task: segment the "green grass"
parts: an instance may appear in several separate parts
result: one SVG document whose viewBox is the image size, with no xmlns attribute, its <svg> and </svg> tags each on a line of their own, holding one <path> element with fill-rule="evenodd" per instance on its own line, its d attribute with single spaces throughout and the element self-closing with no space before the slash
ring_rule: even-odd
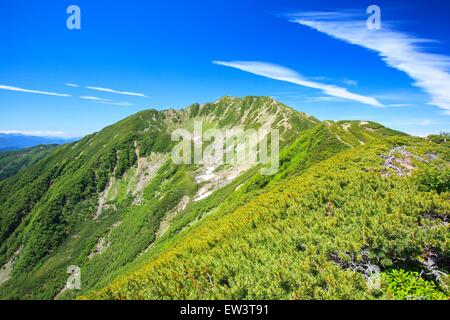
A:
<svg viewBox="0 0 450 320">
<path fill-rule="evenodd" d="M 440 195 L 435 192 L 420 192 L 413 178 L 382 177 L 382 161 L 379 156 L 395 145 L 395 140 L 389 143 L 362 147 L 342 153 L 311 168 L 301 175 L 273 188 L 231 212 L 216 211 L 206 218 L 201 225 L 140 269 L 87 296 L 89 298 L 112 299 L 346 299 L 371 299 L 392 297 L 392 287 L 384 286 L 381 291 L 369 291 L 361 274 L 342 268 L 331 259 L 331 254 L 337 254 L 345 260 L 353 256 L 360 260 L 362 250 L 367 251 L 372 262 L 382 268 L 405 267 L 416 268 L 421 254 L 431 248 L 443 256 L 448 256 L 448 228 L 439 221 L 427 221 L 427 228 L 419 228 L 418 221 L 429 209 L 436 213 L 449 214 L 448 192 Z M 419 154 L 433 146 L 409 141 L 409 146 Z M 434 285 L 435 294 L 431 298 L 446 298 L 443 289 Z M 437 167 L 444 165 L 447 159 L 430 164 Z M 447 150 L 443 149 L 441 155 L 445 156 Z"/>
</svg>

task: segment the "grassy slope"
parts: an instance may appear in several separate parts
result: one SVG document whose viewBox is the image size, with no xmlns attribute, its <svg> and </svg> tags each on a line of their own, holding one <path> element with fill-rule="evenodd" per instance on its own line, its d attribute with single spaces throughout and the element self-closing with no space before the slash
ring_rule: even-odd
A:
<svg viewBox="0 0 450 320">
<path fill-rule="evenodd" d="M 392 277 L 390 270 L 400 268 L 411 270 L 418 269 L 421 256 L 430 251 L 444 257 L 450 256 L 448 226 L 438 219 L 429 218 L 424 214 L 449 215 L 449 192 L 438 193 L 432 188 L 423 188 L 420 169 L 433 168 L 448 175 L 449 145 L 439 146 L 419 139 L 403 137 L 380 141 L 341 153 L 312 167 L 302 174 L 274 187 L 231 212 L 220 209 L 208 216 L 202 224 L 183 239 L 135 272 L 116 281 L 112 285 L 90 294 L 87 298 L 110 299 L 210 299 L 216 298 L 235 299 L 284 299 L 326 298 L 333 299 L 375 298 L 393 298 L 396 294 L 387 283 Z M 438 154 L 439 160 L 412 160 L 418 172 L 412 177 L 382 176 L 386 169 L 380 156 L 388 153 L 391 147 L 405 144 L 409 151 L 422 159 L 429 153 Z M 341 261 L 370 259 L 390 275 L 385 277 L 381 290 L 369 291 L 361 274 L 340 267 L 331 257 L 338 257 Z M 427 283 L 435 297 L 446 298 L 432 283 Z"/>
<path fill-rule="evenodd" d="M 396 135 L 407 135 L 401 132 L 387 128 L 379 124 L 374 122 L 364 121 L 348 121 L 344 120 L 336 122 L 329 121 L 325 121 L 325 123 L 329 128 L 332 133 L 339 139 L 349 146 L 354 147 L 375 141 L 375 140 L 380 139 L 386 138 L 390 136 Z"/>
<path fill-rule="evenodd" d="M 21 150 L 13 151 L 0 152 L 0 180 L 5 179 L 9 177 L 14 175 L 20 171 L 36 163 L 48 155 L 57 145 L 40 145 L 38 146 Z"/>
<path fill-rule="evenodd" d="M 247 111 L 247 120 L 241 124 L 245 127 L 253 127 L 268 118 L 258 119 L 267 106 L 278 115 L 271 121 L 287 120 L 291 129 L 284 128 L 282 135 L 285 144 L 301 130 L 314 126 L 317 120 L 278 104 L 269 98 L 248 97 L 243 99 L 225 98 L 214 104 L 192 106 L 186 110 L 158 112 L 152 110 L 141 112 L 76 143 L 60 147 L 47 158 L 17 175 L 0 183 L 1 232 L 0 263 L 4 265 L 20 247 L 20 254 L 15 263 L 12 278 L 0 288 L 0 296 L 12 298 L 53 298 L 62 287 L 67 276 L 65 270 L 68 265 L 75 264 L 82 266 L 88 275 L 83 278 L 87 288 L 106 284 L 110 276 L 137 258 L 148 245 L 154 241 L 155 232 L 164 214 L 176 206 L 183 195 L 191 195 L 196 190 L 191 173 L 194 168 L 174 167 L 167 164 L 144 192 L 144 202 L 138 206 L 130 206 L 133 200 L 126 192 L 121 194 L 115 203 L 117 210 L 106 210 L 99 221 L 94 221 L 92 217 L 95 210 L 99 193 L 103 191 L 111 175 L 119 180 L 122 186 L 128 183 L 126 180 L 136 163 L 136 151 L 134 144 L 139 146 L 140 156 L 146 156 L 153 152 L 167 152 L 171 148 L 169 129 L 185 125 L 197 118 L 209 122 L 211 126 L 222 127 L 232 126 L 236 110 Z M 111 231 L 111 227 L 119 221 L 123 222 L 111 234 L 111 246 L 106 253 L 89 260 L 88 256 L 100 238 Z M 180 230 L 204 213 L 209 204 L 194 204 L 191 213 L 178 217 L 176 221 Z M 233 190 L 229 189 L 222 195 L 229 196 Z M 283 110 L 279 115 L 276 110 Z"/>
<path fill-rule="evenodd" d="M 178 245 L 183 239 L 202 224 L 205 218 L 218 212 L 229 213 L 261 194 L 266 189 L 278 183 L 283 183 L 283 179 L 299 174 L 312 165 L 330 157 L 349 147 L 336 139 L 327 126 L 321 124 L 311 129 L 303 132 L 296 141 L 282 150 L 280 158 L 281 167 L 277 175 L 268 177 L 259 175 L 256 168 L 244 174 L 229 185 L 199 203 L 193 203 L 181 214 L 174 220 L 167 233 L 157 241 L 151 250 L 123 268 L 119 269 L 104 281 L 96 282 L 96 288 L 112 281 L 116 277 L 130 272 L 158 257 L 168 249 Z M 86 277 L 90 277 L 89 271 Z"/>
<path fill-rule="evenodd" d="M 141 112 L 77 143 L 59 148 L 44 160 L 0 184 L 0 208 L 4 213 L 0 221 L 3 225 L 11 217 L 18 217 L 19 224 L 11 230 L 0 248 L 0 263 L 6 262 L 20 246 L 24 246 L 15 266 L 12 279 L 0 287 L 0 297 L 26 299 L 36 298 L 51 299 L 60 291 L 67 277 L 66 267 L 75 263 L 82 268 L 83 293 L 101 289 L 120 277 L 155 261 L 191 237 L 192 232 L 202 227 L 209 219 L 230 214 L 278 184 L 284 185 L 287 179 L 298 175 L 315 164 L 349 148 L 350 142 L 363 140 L 368 143 L 377 139 L 400 134 L 373 123 L 361 125 L 356 122 L 354 127 L 345 129 L 339 124 L 328 125 L 319 123 L 316 119 L 273 102 L 270 98 L 249 97 L 240 99 L 226 97 L 213 104 L 195 105 L 180 111 L 157 112 L 152 110 Z M 127 187 L 133 184 L 131 177 L 136 165 L 135 141 L 139 147 L 141 156 L 146 156 L 153 152 L 166 152 L 171 148 L 169 132 L 177 127 L 191 127 L 195 118 L 207 122 L 207 127 L 230 127 L 239 122 L 243 128 L 257 128 L 268 119 L 280 124 L 284 147 L 281 154 L 281 169 L 273 178 L 260 176 L 255 168 L 244 173 L 228 185 L 204 200 L 190 203 L 187 208 L 175 217 L 166 233 L 155 241 L 155 233 L 163 216 L 178 204 L 183 196 L 192 196 L 199 187 L 193 180 L 193 167 L 165 164 L 145 189 L 142 204 L 132 205 L 134 199 L 127 193 Z M 97 221 L 92 219 L 99 193 L 103 191 L 111 175 L 117 179 L 119 196 L 109 202 L 117 208 L 106 210 Z M 102 253 L 89 260 L 89 256 L 101 237 L 107 237 L 110 246 Z M 66 292 L 62 298 L 74 297 L 81 292 Z M 267 105 L 273 111 L 260 115 Z M 154 245 L 145 253 L 149 244 Z M 281 108 L 285 112 L 275 114 Z"/>
<path fill-rule="evenodd" d="M 143 254 L 134 261 L 123 266 L 123 268 L 118 268 L 107 276 L 103 278 L 99 277 L 98 266 L 93 269 L 88 266 L 82 269 L 88 284 L 82 290 L 87 293 L 92 286 L 99 288 L 108 284 L 118 276 L 125 274 L 156 258 L 166 250 L 178 244 L 183 239 L 202 224 L 204 219 L 216 212 L 229 212 L 253 199 L 270 186 L 286 176 L 300 173 L 311 165 L 329 157 L 343 150 L 347 147 L 336 140 L 324 126 L 320 125 L 304 132 L 300 136 L 291 147 L 287 147 L 282 151 L 281 158 L 282 167 L 276 176 L 262 176 L 257 172 L 259 168 L 253 168 L 236 179 L 230 184 L 216 192 L 203 201 L 190 203 L 188 207 L 173 220 L 167 232 L 157 241 L 149 252 Z M 101 257 L 97 260 L 107 265 L 115 264 L 115 258 L 111 264 L 111 254 L 114 258 L 116 251 L 123 251 L 123 244 L 136 240 L 136 233 L 127 228 L 125 233 L 118 237 L 117 247 L 106 256 Z M 130 239 L 126 238 L 126 234 L 132 235 Z"/>
</svg>

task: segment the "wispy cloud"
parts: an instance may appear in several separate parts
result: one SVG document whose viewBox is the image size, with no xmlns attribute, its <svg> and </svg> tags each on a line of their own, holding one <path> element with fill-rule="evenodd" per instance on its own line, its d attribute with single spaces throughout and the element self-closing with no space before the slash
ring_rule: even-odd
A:
<svg viewBox="0 0 450 320">
<path fill-rule="evenodd" d="M 118 101 L 114 101 L 110 99 L 101 98 L 94 96 L 81 96 L 80 98 L 85 100 L 89 100 L 95 102 L 105 104 L 119 106 L 131 106 L 134 105 L 128 102 Z"/>
<path fill-rule="evenodd" d="M 304 100 L 307 102 L 313 102 L 311 103 L 320 102 L 342 102 L 346 101 L 344 99 L 332 96 L 319 96 L 317 97 L 308 97 Z"/>
<path fill-rule="evenodd" d="M 128 102 L 114 102 L 102 101 L 98 101 L 98 103 L 107 104 L 107 105 L 124 106 L 133 106 L 133 104 Z"/>
<path fill-rule="evenodd" d="M 139 97 L 148 98 L 148 96 L 142 93 L 131 92 L 116 90 L 108 88 L 98 87 L 88 86 L 87 89 L 95 90 L 97 91 L 111 93 L 124 95 L 135 96 Z"/>
<path fill-rule="evenodd" d="M 386 64 L 407 74 L 415 81 L 414 85 L 421 88 L 431 96 L 430 104 L 443 109 L 446 114 L 450 114 L 450 60 L 447 56 L 426 52 L 424 45 L 432 40 L 418 38 L 405 33 L 393 30 L 388 22 L 383 21 L 383 30 L 368 30 L 365 19 L 359 19 L 351 12 L 306 12 L 290 16 L 291 21 L 311 28 L 335 38 L 377 52 Z"/>
<path fill-rule="evenodd" d="M 70 97 L 70 95 L 69 94 L 65 94 L 52 92 L 43 91 L 39 90 L 35 90 L 27 89 L 11 86 L 4 85 L 0 85 L 0 89 L 5 90 L 20 92 L 29 93 L 46 95 L 55 96 L 66 97 Z"/>
<path fill-rule="evenodd" d="M 401 103 L 397 104 L 390 104 L 386 105 L 387 107 L 398 108 L 402 108 L 415 107 L 415 105 L 414 104 L 404 103 Z"/>
<path fill-rule="evenodd" d="M 269 63 L 257 61 L 233 61 L 229 62 L 219 61 L 213 61 L 215 64 L 234 68 L 254 74 L 273 79 L 293 83 L 301 86 L 321 90 L 324 94 L 335 97 L 359 102 L 365 104 L 378 107 L 383 106 L 375 98 L 361 95 L 351 92 L 344 88 L 332 85 L 312 81 L 307 79 L 298 73 L 285 67 Z"/>
<path fill-rule="evenodd" d="M 414 104 L 420 103 L 427 100 L 427 98 L 428 98 L 426 94 L 421 92 L 415 92 L 412 90 L 401 90 L 399 91 L 379 93 L 378 93 L 374 96 L 378 99 L 382 100 L 389 101 L 389 103 L 416 103 Z"/>
<path fill-rule="evenodd" d="M 81 87 L 77 84 L 71 83 L 67 83 L 64 85 L 71 87 L 78 87 L 76 88 Z"/>
<path fill-rule="evenodd" d="M 344 79 L 343 82 L 345 84 L 348 86 L 357 86 L 358 84 L 359 83 L 355 80 L 349 79 Z"/>
<path fill-rule="evenodd" d="M 101 98 L 93 96 L 82 96 L 79 98 L 86 100 L 97 101 L 110 102 L 113 100 Z"/>
<path fill-rule="evenodd" d="M 439 121 L 428 119 L 407 119 L 403 120 L 392 120 L 384 122 L 384 124 L 391 125 L 409 125 L 425 127 L 433 125 L 450 125 L 450 121 Z"/>
</svg>

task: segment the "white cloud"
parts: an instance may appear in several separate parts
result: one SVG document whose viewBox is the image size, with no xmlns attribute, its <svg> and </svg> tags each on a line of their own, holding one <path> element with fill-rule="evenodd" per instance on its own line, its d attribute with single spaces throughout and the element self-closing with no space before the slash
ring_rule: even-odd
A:
<svg viewBox="0 0 450 320">
<path fill-rule="evenodd" d="M 256 61 L 233 61 L 229 62 L 219 61 L 213 61 L 215 64 L 234 68 L 251 73 L 273 79 L 293 83 L 302 86 L 321 90 L 324 94 L 335 97 L 359 102 L 365 104 L 378 107 L 382 106 L 375 98 L 361 95 L 350 92 L 346 89 L 332 85 L 311 81 L 294 71 L 285 67 L 269 63 Z"/>
<path fill-rule="evenodd" d="M 131 106 L 134 105 L 128 102 L 119 101 L 121 102 L 111 100 L 109 99 L 101 98 L 94 96 L 82 96 L 79 98 L 83 99 L 88 100 L 99 103 L 111 105 L 120 106 Z"/>
<path fill-rule="evenodd" d="M 390 104 L 386 105 L 387 107 L 400 108 L 408 107 L 412 107 L 416 106 L 414 104 L 404 103 L 401 103 L 397 104 Z"/>
<path fill-rule="evenodd" d="M 110 102 L 113 100 L 101 98 L 93 96 L 82 96 L 79 98 L 86 100 L 97 101 Z"/>
<path fill-rule="evenodd" d="M 320 96 L 316 97 L 309 97 L 304 100 L 307 102 L 341 102 L 345 101 L 344 99 L 332 96 Z"/>
<path fill-rule="evenodd" d="M 415 104 L 421 103 L 427 99 L 427 95 L 425 93 L 419 92 L 415 92 L 411 90 L 399 90 L 401 91 L 380 93 L 375 95 L 376 98 L 382 100 L 390 101 L 390 103 L 417 103 Z"/>
<path fill-rule="evenodd" d="M 19 92 L 30 93 L 38 94 L 55 96 L 66 97 L 70 97 L 70 95 L 69 94 L 65 94 L 50 92 L 43 91 L 37 90 L 33 90 L 21 88 L 10 86 L 4 85 L 0 85 L 0 89 L 6 90 Z"/>
<path fill-rule="evenodd" d="M 312 76 L 314 77 L 309 77 L 310 80 L 321 81 L 327 81 L 331 80 L 327 77 L 323 76 Z"/>
<path fill-rule="evenodd" d="M 393 120 L 379 121 L 381 123 L 386 126 L 402 131 L 414 136 L 418 136 L 425 137 L 431 134 L 435 134 L 444 131 L 449 131 L 443 128 L 450 126 L 450 121 L 440 120 L 436 120 L 424 118 L 414 118 L 412 119 L 398 119 Z"/>
<path fill-rule="evenodd" d="M 429 126 L 438 125 L 450 125 L 450 121 L 439 121 L 428 119 L 405 119 L 407 120 L 392 121 L 388 121 L 384 122 L 384 124 L 391 125 L 409 125 L 425 127 Z"/>
<path fill-rule="evenodd" d="M 90 87 L 85 87 L 88 89 L 95 90 L 97 91 L 110 93 L 126 95 L 132 96 L 136 96 L 146 98 L 148 97 L 145 94 L 141 93 L 129 92 L 125 91 L 121 91 L 108 88 L 96 87 L 88 86 Z"/>
<path fill-rule="evenodd" d="M 77 88 L 81 86 L 77 85 L 79 84 L 67 83 L 64 85 L 71 87 L 77 87 Z"/>
<path fill-rule="evenodd" d="M 132 106 L 134 105 L 128 102 L 116 102 L 100 101 L 96 101 L 99 103 L 111 105 L 120 106 Z"/>
<path fill-rule="evenodd" d="M 356 19 L 352 13 L 343 14 L 342 12 L 308 12 L 294 15 L 291 21 L 311 28 L 335 38 L 377 52 L 385 63 L 390 66 L 406 73 L 415 81 L 414 85 L 421 88 L 431 96 L 430 104 L 443 109 L 446 114 L 450 114 L 450 60 L 447 56 L 426 52 L 423 44 L 433 42 L 426 39 L 421 39 L 401 32 L 395 31 L 390 27 L 388 22 L 383 21 L 383 30 L 369 30 L 366 26 L 366 19 Z"/>
<path fill-rule="evenodd" d="M 355 80 L 348 79 L 344 79 L 343 82 L 345 84 L 348 86 L 357 86 L 358 84 L 359 83 Z"/>
</svg>

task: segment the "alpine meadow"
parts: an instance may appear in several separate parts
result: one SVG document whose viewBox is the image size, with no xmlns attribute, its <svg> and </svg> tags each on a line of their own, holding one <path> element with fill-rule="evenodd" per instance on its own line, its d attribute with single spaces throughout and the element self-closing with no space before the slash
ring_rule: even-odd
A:
<svg viewBox="0 0 450 320">
<path fill-rule="evenodd" d="M 33 151 L 23 156 L 31 158 L 17 173 L 1 180 L 1 297 L 11 299 L 372 299 L 402 299 L 421 296 L 425 299 L 446 299 L 448 295 L 449 219 L 450 148 L 448 135 L 416 138 L 367 121 L 320 121 L 309 115 L 296 111 L 269 97 L 225 97 L 213 103 L 192 105 L 183 110 L 143 111 L 74 143 L 53 147 L 38 161 Z M 195 120 L 201 120 L 211 128 L 259 128 L 266 125 L 280 129 L 280 169 L 275 175 L 265 176 L 258 172 L 259 164 L 252 167 L 223 165 L 207 175 L 205 165 L 174 165 L 169 155 L 173 144 L 169 133 L 175 128 L 190 128 Z M 79 291 L 66 288 L 67 268 L 71 265 L 81 266 L 82 286 Z M 381 268 L 381 284 L 379 288 L 367 287 L 365 271 L 371 264 Z"/>
</svg>

